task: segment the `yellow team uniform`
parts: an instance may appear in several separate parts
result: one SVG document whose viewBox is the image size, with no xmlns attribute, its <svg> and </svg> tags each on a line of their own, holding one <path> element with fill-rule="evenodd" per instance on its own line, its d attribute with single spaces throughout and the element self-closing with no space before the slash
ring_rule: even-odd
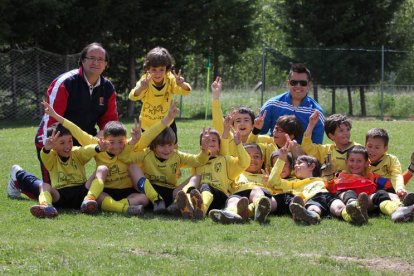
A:
<svg viewBox="0 0 414 276">
<path fill-rule="evenodd" d="M 325 161 L 325 157 L 331 152 L 331 157 L 332 163 L 336 171 L 340 171 L 347 170 L 346 164 L 345 163 L 347 152 L 349 149 L 356 145 L 361 145 L 354 142 L 350 142 L 350 144 L 345 150 L 341 151 L 337 149 L 335 144 L 317 144 L 313 143 L 310 136 L 306 136 L 304 135 L 301 146 L 304 152 L 308 155 L 313 156 L 318 159 L 318 160 L 322 165 Z"/>
<path fill-rule="evenodd" d="M 164 86 L 159 90 L 154 87 L 155 85 L 152 79 L 149 84 L 148 89 L 143 91 L 138 97 L 134 95 L 135 91 L 140 85 L 141 81 L 146 78 L 145 73 L 137 83 L 136 87 L 131 90 L 129 94 L 129 99 L 133 101 L 142 100 L 142 106 L 140 115 L 141 125 L 142 129 L 147 130 L 153 125 L 158 122 L 162 120 L 167 114 L 169 110 L 171 102 L 175 94 L 180 95 L 188 95 L 191 91 L 191 87 L 190 90 L 186 90 L 177 85 L 175 77 L 171 72 L 167 72 L 167 73 L 164 79 Z"/>
<path fill-rule="evenodd" d="M 404 179 L 402 175 L 401 165 L 397 157 L 391 154 L 385 153 L 379 162 L 374 164 L 370 164 L 368 171 L 376 174 L 382 177 L 388 178 L 390 180 L 395 191 L 397 191 L 400 189 L 404 189 L 405 185 L 404 183 Z"/>
<path fill-rule="evenodd" d="M 128 172 L 128 165 L 120 160 L 118 156 L 111 155 L 106 152 L 101 152 L 95 156 L 96 166 L 103 165 L 108 166 L 108 174 L 104 182 L 104 188 L 119 189 L 132 188 L 133 184 Z M 85 132 L 70 121 L 65 119 L 63 123 L 63 126 L 68 129 L 81 145 L 96 144 L 99 139 Z M 140 140 L 135 146 L 135 150 L 142 150 L 147 147 L 155 136 L 162 131 L 165 127 L 160 121 L 147 131 L 143 133 Z"/>
<path fill-rule="evenodd" d="M 207 184 L 214 188 L 219 190 L 228 196 L 232 190 L 231 185 L 239 175 L 249 167 L 250 163 L 250 157 L 244 147 L 241 143 L 237 145 L 237 153 L 236 157 L 228 155 L 220 155 L 216 157 L 210 159 L 205 165 L 196 167 L 194 170 L 194 174 L 201 176 L 201 184 Z"/>
<path fill-rule="evenodd" d="M 43 149 L 40 153 L 41 158 L 46 168 L 50 174 L 51 184 L 53 188 L 58 189 L 75 186 L 84 185 L 87 180 L 85 168 L 85 164 L 93 157 L 97 154 L 97 151 L 95 150 L 96 144 L 83 147 L 72 147 L 71 156 L 65 161 L 63 161 L 54 150 L 47 152 Z"/>
</svg>

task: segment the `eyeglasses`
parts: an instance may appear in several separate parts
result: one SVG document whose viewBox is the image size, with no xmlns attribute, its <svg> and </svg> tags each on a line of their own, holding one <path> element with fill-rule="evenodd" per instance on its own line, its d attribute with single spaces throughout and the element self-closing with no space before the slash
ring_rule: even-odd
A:
<svg viewBox="0 0 414 276">
<path fill-rule="evenodd" d="M 92 62 L 96 62 L 96 63 L 100 64 L 106 61 L 105 59 L 93 57 L 85 57 L 85 59 Z"/>
<path fill-rule="evenodd" d="M 290 85 L 292 86 L 296 86 L 298 84 L 303 87 L 306 87 L 308 85 L 308 81 L 306 80 L 289 80 Z"/>
<path fill-rule="evenodd" d="M 275 126 L 274 128 L 274 132 L 279 133 L 285 133 L 285 129 L 284 131 L 281 127 L 278 126 Z"/>
</svg>

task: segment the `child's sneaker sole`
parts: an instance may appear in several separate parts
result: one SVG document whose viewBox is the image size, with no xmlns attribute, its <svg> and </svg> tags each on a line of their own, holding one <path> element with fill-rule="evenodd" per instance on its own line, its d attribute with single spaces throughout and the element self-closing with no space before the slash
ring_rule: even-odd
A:
<svg viewBox="0 0 414 276">
<path fill-rule="evenodd" d="M 367 221 L 363 215 L 361 211 L 357 206 L 357 202 L 354 201 L 346 205 L 346 211 L 349 215 L 351 217 L 351 221 L 353 224 L 360 225 L 367 223 Z"/>
<path fill-rule="evenodd" d="M 80 209 L 82 213 L 89 214 L 93 215 L 94 214 L 98 213 L 99 207 L 98 208 L 98 203 L 94 200 L 84 200 L 81 205 Z"/>
<path fill-rule="evenodd" d="M 246 197 L 241 197 L 239 201 L 237 203 L 237 214 L 241 216 L 244 221 L 248 221 L 249 217 L 249 208 L 248 210 L 249 204 L 249 199 Z"/>
<path fill-rule="evenodd" d="M 176 200 L 177 206 L 179 209 L 181 213 L 182 217 L 186 218 L 187 219 L 192 219 L 194 215 L 194 210 L 189 201 L 187 195 L 184 191 L 180 191 L 177 193 Z"/>
<path fill-rule="evenodd" d="M 261 198 L 260 198 L 255 209 L 254 220 L 259 222 L 260 223 L 265 223 L 268 215 L 269 214 L 271 209 L 271 205 L 270 201 L 267 197 L 263 197 Z"/>
<path fill-rule="evenodd" d="M 38 218 L 53 218 L 59 215 L 55 207 L 51 206 L 39 205 L 33 205 L 30 210 L 33 216 L 37 217 Z"/>
<path fill-rule="evenodd" d="M 300 221 L 312 225 L 320 223 L 320 218 L 316 213 L 310 212 L 307 210 L 301 205 L 297 203 L 291 203 L 289 207 L 291 213 L 294 218 L 295 221 Z"/>
<path fill-rule="evenodd" d="M 204 218 L 204 213 L 203 202 L 202 197 L 199 191 L 195 189 L 194 189 L 190 191 L 190 199 L 192 203 L 193 207 L 193 218 L 197 220 L 200 220 Z"/>
<path fill-rule="evenodd" d="M 368 204 L 369 200 L 368 195 L 364 192 L 363 192 L 358 195 L 358 200 L 357 198 L 358 205 L 363 216 L 366 222 L 368 222 L 369 217 L 368 214 Z"/>
<path fill-rule="evenodd" d="M 240 223 L 243 221 L 242 217 L 237 214 L 226 210 L 213 209 L 209 211 L 209 216 L 214 222 L 222 224 L 229 224 Z"/>
</svg>

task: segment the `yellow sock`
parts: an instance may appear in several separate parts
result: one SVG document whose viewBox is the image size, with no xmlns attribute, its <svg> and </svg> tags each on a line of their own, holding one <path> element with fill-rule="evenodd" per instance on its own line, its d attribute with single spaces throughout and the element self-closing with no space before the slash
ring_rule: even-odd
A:
<svg viewBox="0 0 414 276">
<path fill-rule="evenodd" d="M 124 198 L 118 201 L 119 202 L 121 203 L 129 206 L 129 202 L 127 198 Z"/>
<path fill-rule="evenodd" d="M 248 206 L 249 213 L 249 217 L 253 217 L 255 212 L 255 205 L 254 203 L 250 203 Z"/>
<path fill-rule="evenodd" d="M 85 200 L 87 199 L 91 199 L 96 200 L 102 192 L 104 188 L 104 181 L 101 179 L 95 178 L 92 182 L 88 192 L 86 196 L 85 195 Z"/>
<path fill-rule="evenodd" d="M 38 199 L 40 204 L 41 205 L 52 205 L 52 197 L 50 193 L 51 192 L 45 191 L 41 193 L 40 194 Z"/>
<path fill-rule="evenodd" d="M 352 220 L 349 214 L 347 213 L 346 208 L 344 208 L 341 213 L 341 215 L 344 220 L 344 221 L 348 222 L 352 222 L 350 221 Z"/>
<path fill-rule="evenodd" d="M 129 205 L 128 203 L 126 204 L 120 201 L 115 201 L 112 197 L 108 196 L 106 196 L 103 200 L 101 205 L 101 209 L 104 211 L 116 212 L 121 213 L 126 213 L 128 209 Z"/>
<path fill-rule="evenodd" d="M 144 186 L 144 190 L 145 194 L 149 200 L 153 203 L 157 200 L 159 199 L 163 199 L 161 197 L 156 191 L 153 187 L 149 180 L 147 179 L 146 178 Z"/>
<path fill-rule="evenodd" d="M 388 200 L 384 200 L 386 201 L 381 202 L 379 206 L 381 212 L 386 215 L 390 216 L 397 210 L 400 205 L 400 203 L 395 201 Z"/>
<path fill-rule="evenodd" d="M 204 212 L 208 212 L 207 211 L 209 208 L 214 198 L 213 194 L 211 192 L 207 191 L 203 191 L 201 194 L 202 196 L 204 208 Z"/>
</svg>

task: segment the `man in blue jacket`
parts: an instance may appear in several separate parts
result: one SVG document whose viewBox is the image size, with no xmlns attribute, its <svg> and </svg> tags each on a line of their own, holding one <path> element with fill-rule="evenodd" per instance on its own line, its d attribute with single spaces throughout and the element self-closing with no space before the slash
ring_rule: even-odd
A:
<svg viewBox="0 0 414 276">
<path fill-rule="evenodd" d="M 309 118 L 316 108 L 320 112 L 319 121 L 315 127 L 312 134 L 312 141 L 318 144 L 322 144 L 324 135 L 324 113 L 322 108 L 315 100 L 308 96 L 308 92 L 312 86 L 310 71 L 306 68 L 304 64 L 292 64 L 288 77 L 287 86 L 289 90 L 268 100 L 262 107 L 260 111 L 261 116 L 266 111 L 263 128 L 261 129 L 260 134 L 272 133 L 276 122 L 279 117 L 285 115 L 295 115 L 304 130 L 306 128 L 309 122 Z M 297 139 L 299 145 L 302 141 L 302 136 Z"/>
</svg>

